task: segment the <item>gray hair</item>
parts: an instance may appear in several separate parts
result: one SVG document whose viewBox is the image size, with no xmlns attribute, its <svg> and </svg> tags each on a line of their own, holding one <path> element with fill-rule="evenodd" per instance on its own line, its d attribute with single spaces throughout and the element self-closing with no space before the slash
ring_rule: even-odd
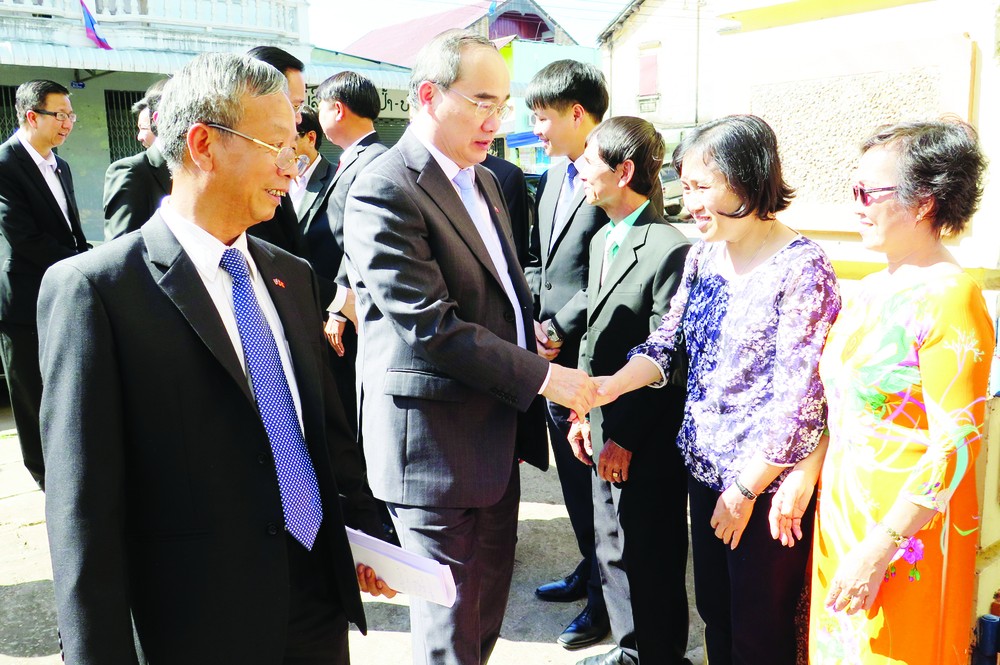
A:
<svg viewBox="0 0 1000 665">
<path fill-rule="evenodd" d="M 468 30 L 452 29 L 439 34 L 420 49 L 412 69 L 409 90 L 409 99 L 411 106 L 415 109 L 419 107 L 418 88 L 425 81 L 431 81 L 445 88 L 449 87 L 459 78 L 462 52 L 468 47 L 480 47 L 496 50 L 495 46 L 488 38 Z"/>
<path fill-rule="evenodd" d="M 242 121 L 244 96 L 261 97 L 288 91 L 287 81 L 284 75 L 272 66 L 244 55 L 217 53 L 205 53 L 196 57 L 167 82 L 159 106 L 159 136 L 165 158 L 171 171 L 175 172 L 181 168 L 186 147 L 187 131 L 196 123 L 210 123 L 235 128 Z"/>
</svg>

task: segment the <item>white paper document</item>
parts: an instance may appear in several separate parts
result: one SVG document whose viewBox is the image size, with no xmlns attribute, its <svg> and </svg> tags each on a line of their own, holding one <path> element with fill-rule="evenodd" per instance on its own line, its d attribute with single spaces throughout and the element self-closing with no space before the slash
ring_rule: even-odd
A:
<svg viewBox="0 0 1000 665">
<path fill-rule="evenodd" d="M 390 587 L 396 591 L 420 597 L 424 599 L 451 608 L 455 602 L 456 590 L 454 579 L 450 568 L 432 559 L 418 555 L 354 529 L 347 527 L 346 529 L 355 564 L 364 564 L 374 569 L 377 575 Z"/>
</svg>

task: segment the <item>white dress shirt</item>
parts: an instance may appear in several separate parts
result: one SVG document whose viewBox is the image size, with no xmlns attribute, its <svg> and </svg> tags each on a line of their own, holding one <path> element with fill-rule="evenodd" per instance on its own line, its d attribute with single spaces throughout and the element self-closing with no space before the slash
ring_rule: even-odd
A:
<svg viewBox="0 0 1000 665">
<path fill-rule="evenodd" d="M 220 265 L 222 255 L 229 247 L 203 229 L 184 217 L 170 205 L 170 197 L 165 197 L 158 211 L 169 229 L 195 266 L 223 322 L 245 374 L 247 373 L 246 362 L 234 310 L 232 277 Z M 248 251 L 246 233 L 241 233 L 232 245 L 242 253 L 247 261 L 255 295 L 274 337 L 301 429 L 302 425 L 301 400 L 291 362 L 290 353 L 282 324 L 260 274 Z"/>
<path fill-rule="evenodd" d="M 20 127 L 15 134 L 36 165 L 58 204 L 68 226 L 72 231 L 72 225 L 69 217 L 67 196 L 57 173 L 58 169 L 55 153 L 50 151 L 48 158 L 43 158 L 29 141 L 26 132 Z"/>
</svg>

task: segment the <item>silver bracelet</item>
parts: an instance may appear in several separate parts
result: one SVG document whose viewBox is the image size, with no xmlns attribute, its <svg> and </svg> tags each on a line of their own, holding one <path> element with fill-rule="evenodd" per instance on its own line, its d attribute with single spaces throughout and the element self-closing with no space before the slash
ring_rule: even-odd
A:
<svg viewBox="0 0 1000 665">
<path fill-rule="evenodd" d="M 741 483 L 739 479 L 735 479 L 735 484 L 738 489 L 747 499 L 751 501 L 755 501 L 759 496 L 753 492 Z"/>
</svg>

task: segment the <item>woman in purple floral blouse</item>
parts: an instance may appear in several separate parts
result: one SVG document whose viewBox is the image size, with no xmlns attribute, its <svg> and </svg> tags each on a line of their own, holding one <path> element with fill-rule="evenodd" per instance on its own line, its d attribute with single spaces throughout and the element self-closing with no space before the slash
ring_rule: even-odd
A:
<svg viewBox="0 0 1000 665">
<path fill-rule="evenodd" d="M 676 440 L 687 464 L 696 601 L 705 626 L 707 658 L 714 665 L 733 663 L 795 664 L 797 651 L 795 615 L 806 575 L 808 548 L 787 548 L 772 539 L 767 521 L 771 498 L 786 470 L 815 449 L 825 427 L 826 403 L 817 368 L 826 335 L 839 310 L 840 299 L 833 267 L 819 246 L 780 223 L 774 215 L 788 207 L 793 192 L 783 180 L 774 132 L 762 119 L 744 114 L 709 122 L 688 133 L 673 155 L 674 164 L 681 176 L 685 203 L 701 236 L 688 255 L 683 281 L 658 329 L 630 353 L 627 365 L 602 383 L 602 402 L 643 386 L 661 387 L 670 375 L 673 353 L 685 350 L 689 363 L 684 423 Z M 811 517 L 802 523 L 803 533 L 812 528 Z"/>
</svg>

